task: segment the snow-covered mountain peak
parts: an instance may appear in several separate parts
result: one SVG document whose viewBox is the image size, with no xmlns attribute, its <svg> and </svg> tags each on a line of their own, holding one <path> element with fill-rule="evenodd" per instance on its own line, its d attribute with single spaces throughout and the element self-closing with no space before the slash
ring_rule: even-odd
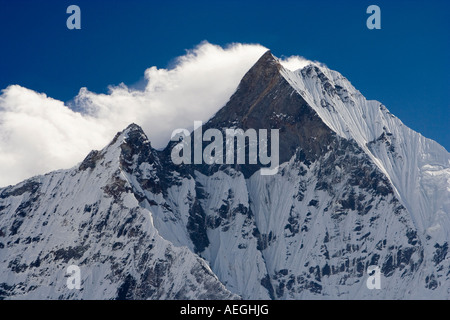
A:
<svg viewBox="0 0 450 320">
<path fill-rule="evenodd" d="M 406 127 L 379 102 L 366 100 L 343 75 L 316 62 L 294 71 L 289 71 L 268 51 L 249 70 L 228 102 L 203 128 L 279 129 L 280 170 L 274 176 L 260 176 L 260 164 L 218 165 L 175 165 L 171 160 L 173 141 L 163 150 L 154 150 L 148 138 L 138 125 L 132 124 L 115 136 L 111 143 L 101 150 L 92 152 L 76 167 L 32 178 L 12 187 L 0 189 L 0 298 L 157 299 L 280 299 L 321 298 L 363 299 L 368 298 L 447 298 L 449 293 L 450 183 L 449 154 L 441 146 Z M 78 265 L 82 273 L 82 287 L 79 291 L 68 290 L 65 280 L 68 265 Z M 380 268 L 382 290 L 371 290 L 366 285 L 368 266 Z"/>
<path fill-rule="evenodd" d="M 111 145 L 119 141 L 120 144 L 126 143 L 127 144 L 133 144 L 137 146 L 145 146 L 151 148 L 151 143 L 147 136 L 143 130 L 138 124 L 132 123 L 127 128 L 122 131 L 117 133 L 115 137 L 110 144 Z"/>
<path fill-rule="evenodd" d="M 109 163 L 108 167 L 114 164 L 123 169 L 131 166 L 134 161 L 135 163 L 138 159 L 142 161 L 150 161 L 154 160 L 154 154 L 157 152 L 151 147 L 151 143 L 142 128 L 138 125 L 133 123 L 122 131 L 117 133 L 113 139 L 106 147 L 99 151 L 95 150 L 91 151 L 79 166 L 79 170 L 93 169 L 98 164 L 100 159 L 102 164 Z"/>
</svg>

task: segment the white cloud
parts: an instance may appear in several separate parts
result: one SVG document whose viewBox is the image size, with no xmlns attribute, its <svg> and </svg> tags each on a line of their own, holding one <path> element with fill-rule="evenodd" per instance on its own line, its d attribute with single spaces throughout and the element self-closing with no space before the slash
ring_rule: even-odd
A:
<svg viewBox="0 0 450 320">
<path fill-rule="evenodd" d="M 301 56 L 296 55 L 294 56 L 284 57 L 280 59 L 279 60 L 282 66 L 291 71 L 295 71 L 303 68 L 311 64 L 315 65 L 319 67 L 323 67 L 327 68 L 327 66 L 323 63 L 322 62 L 309 60 Z"/>
<path fill-rule="evenodd" d="M 268 48 L 255 44 L 234 44 L 225 48 L 204 42 L 177 59 L 174 67 L 170 69 L 159 69 L 153 66 L 145 71 L 145 89 L 139 90 L 122 85 L 109 87 L 109 94 L 96 94 L 82 87 L 74 100 L 77 112 L 67 107 L 64 103 L 18 85 L 13 85 L 3 90 L 0 96 L 0 187 L 16 183 L 37 174 L 43 174 L 53 170 L 72 167 L 81 161 L 93 149 L 100 149 L 109 143 L 117 132 L 122 130 L 132 122 L 139 124 L 144 130 L 155 148 L 163 148 L 167 143 L 173 130 L 177 128 L 191 129 L 195 120 L 206 121 L 226 103 L 237 87 L 241 78 Z M 295 70 L 313 62 L 298 56 L 294 56 L 279 60 L 289 70 Z"/>
<path fill-rule="evenodd" d="M 109 94 L 97 94 L 82 88 L 74 101 L 81 112 L 74 112 L 62 102 L 17 85 L 11 86 L 3 90 L 0 96 L 0 186 L 16 183 L 33 175 L 46 173 L 52 170 L 71 167 L 81 161 L 91 149 L 101 149 L 113 138 L 114 134 L 133 122 L 141 125 L 156 148 L 163 148 L 170 138 L 171 131 L 176 128 L 190 128 L 195 120 L 206 121 L 226 103 L 247 71 L 267 49 L 260 45 L 234 44 L 224 48 L 204 42 L 178 59 L 173 69 L 159 69 L 152 67 L 145 71 L 146 87 L 143 91 L 132 89 L 124 85 L 109 88 Z"/>
<path fill-rule="evenodd" d="M 49 98 L 45 94 L 40 94 L 20 86 L 14 85 L 5 89 L 0 97 L 0 186 L 18 182 L 33 175 L 56 169 L 69 167 L 75 165 L 95 144 L 108 142 L 103 135 L 102 128 L 97 126 L 96 119 L 73 112 L 60 101 Z"/>
<path fill-rule="evenodd" d="M 174 128 L 188 128 L 192 126 L 194 120 L 207 120 L 226 103 L 236 88 L 240 80 L 248 70 L 267 49 L 259 45 L 251 45 L 235 44 L 225 49 L 205 42 L 178 59 L 174 68 L 169 70 L 152 67 L 145 71 L 145 77 L 147 84 L 144 91 L 132 90 L 124 85 L 110 88 L 110 94 L 96 94 L 82 89 L 76 100 L 91 115 L 103 122 L 117 124 L 116 130 L 125 127 L 131 122 L 135 122 L 142 126 L 152 142 L 153 147 L 160 148 L 165 146 Z"/>
<path fill-rule="evenodd" d="M 297 56 L 291 56 L 289 57 L 280 59 L 280 64 L 281 62 L 282 66 L 291 71 L 295 71 L 299 69 L 301 69 L 310 64 L 313 64 L 314 62 L 304 58 L 305 57 Z"/>
</svg>

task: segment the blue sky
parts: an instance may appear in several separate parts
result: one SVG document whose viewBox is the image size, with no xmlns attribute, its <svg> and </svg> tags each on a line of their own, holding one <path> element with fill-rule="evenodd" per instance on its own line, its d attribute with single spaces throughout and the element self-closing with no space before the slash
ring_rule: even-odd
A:
<svg viewBox="0 0 450 320">
<path fill-rule="evenodd" d="M 235 42 L 246 43 L 259 43 L 271 49 L 276 57 L 300 55 L 312 60 L 317 60 L 342 73 L 369 99 L 379 100 L 408 126 L 450 149 L 449 121 L 450 95 L 449 1 L 440 0 L 418 1 L 299 1 L 239 1 L 235 0 L 217 1 L 145 1 L 141 0 L 119 1 L 94 0 L 86 1 L 76 0 L 66 1 L 0 0 L 0 90 L 11 84 L 18 84 L 63 101 L 70 101 L 83 86 L 96 93 L 106 92 L 108 85 L 122 83 L 138 86 L 146 69 L 152 66 L 161 68 L 170 67 L 176 58 L 205 40 L 213 44 L 224 45 Z M 66 7 L 76 3 L 81 9 L 81 30 L 67 30 L 66 25 Z M 381 30 L 367 30 L 366 25 L 366 7 L 376 3 L 381 9 Z"/>
</svg>

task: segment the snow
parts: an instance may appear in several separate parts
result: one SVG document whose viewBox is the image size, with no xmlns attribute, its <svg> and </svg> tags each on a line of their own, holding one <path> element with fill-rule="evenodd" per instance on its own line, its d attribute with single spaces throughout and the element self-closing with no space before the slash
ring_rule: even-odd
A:
<svg viewBox="0 0 450 320">
<path fill-rule="evenodd" d="M 317 113 L 326 124 L 341 137 L 355 140 L 393 184 L 402 202 L 411 214 L 416 226 L 423 235 L 437 217 L 439 210 L 443 210 L 449 220 L 450 210 L 450 155 L 442 146 L 407 127 L 397 118 L 390 113 L 384 105 L 377 101 L 365 99 L 358 90 L 354 88 L 348 80 L 339 73 L 322 66 L 314 64 L 292 72 L 283 68 L 281 72 L 286 79 Z M 373 148 L 369 148 L 368 144 L 380 137 L 384 133 L 390 133 L 392 138 L 389 145 L 378 143 Z M 333 88 L 341 87 L 340 91 L 345 93 L 345 99 L 342 95 L 327 92 L 324 88 L 324 82 L 331 84 Z M 450 239 L 450 224 L 446 223 L 444 228 L 440 230 L 442 239 Z M 326 80 L 320 80 L 318 72 L 326 75 Z M 395 152 L 389 152 L 390 144 L 394 147 Z M 331 105 L 332 108 L 323 107 L 322 104 Z"/>
<path fill-rule="evenodd" d="M 37 199 L 32 202 L 32 206 L 27 212 L 17 235 L 9 234 L 7 244 L 0 236 L 0 241 L 6 246 L 0 250 L 0 285 L 12 286 L 12 298 L 17 299 L 112 299 L 117 297 L 121 285 L 130 276 L 139 282 L 146 272 L 159 272 L 152 281 L 159 281 L 158 287 L 148 292 L 129 292 L 130 298 L 171 299 L 177 298 L 194 299 L 202 299 L 210 297 L 229 298 L 235 297 L 225 289 L 206 263 L 186 247 L 177 247 L 160 236 L 153 223 L 152 212 L 142 207 L 131 192 L 122 192 L 116 197 L 106 191 L 111 184 L 118 181 L 131 188 L 127 176 L 119 166 L 120 145 L 126 142 L 128 132 L 124 132 L 115 143 L 102 150 L 103 157 L 93 169 L 81 170 L 77 167 L 37 177 L 30 181 L 41 184 Z M 26 192 L 21 195 L 0 199 L 1 205 L 9 209 L 0 213 L 0 230 L 9 233 L 9 227 L 17 217 L 15 212 L 20 204 L 26 203 L 33 194 Z M 69 290 L 66 286 L 66 268 L 72 264 L 79 265 L 81 272 L 82 290 Z M 64 255 L 58 258 L 58 252 L 63 253 L 72 248 L 80 249 L 79 256 L 75 254 Z M 17 262 L 18 268 L 23 266 L 22 270 L 11 271 L 11 262 Z M 27 237 L 42 239 L 28 243 L 23 240 Z M 207 288 L 216 287 L 216 292 L 209 292 Z M 119 230 L 129 230 L 127 235 Z M 196 287 L 198 291 L 191 291 L 191 287 Z M 145 287 L 152 288 L 151 282 Z M 36 265 L 38 257 L 41 261 Z M 26 182 L 14 188 L 19 188 Z M 6 189 L 0 189 L 1 193 Z"/>
<path fill-rule="evenodd" d="M 317 113 L 326 125 L 342 139 L 355 141 L 359 149 L 345 148 L 339 155 L 329 152 L 308 165 L 294 157 L 280 165 L 277 175 L 263 176 L 258 171 L 246 179 L 242 173 L 229 168 L 207 176 L 198 171 L 182 174 L 172 167 L 165 167 L 155 151 L 155 161 L 151 163 L 134 154 L 127 170 L 122 164 L 122 148 L 137 127 L 132 125 L 100 152 L 94 168 L 61 170 L 33 178 L 13 187 L 0 189 L 0 274 L 0 295 L 6 284 L 13 299 L 115 299 L 129 276 L 139 284 L 127 292 L 129 298 L 160 299 L 229 299 L 241 297 L 247 299 L 398 299 L 447 298 L 450 287 L 450 256 L 444 254 L 450 237 L 450 155 L 443 147 L 406 127 L 379 102 L 366 100 L 344 76 L 315 63 L 292 72 L 281 67 L 281 74 Z M 354 177 L 348 165 L 349 159 L 363 167 L 381 187 L 392 187 L 393 192 L 377 192 L 375 187 L 367 188 L 350 182 Z M 200 215 L 209 244 L 198 253 L 189 224 L 195 214 Z M 83 290 L 73 291 L 66 289 L 66 267 L 72 264 L 80 265 Z M 366 287 L 367 269 L 371 264 L 382 268 L 381 290 L 370 290 Z M 145 179 L 162 188 L 153 190 L 145 185 Z M 272 117 L 282 120 L 289 116 L 282 113 L 272 113 Z M 37 191 L 17 191 L 33 185 L 39 185 Z M 17 222 L 22 222 L 16 234 L 11 231 Z M 142 134 L 143 146 L 149 146 L 149 140 Z M 194 206 L 201 206 L 202 213 L 194 212 Z M 67 255 L 67 249 L 79 250 Z M 325 182 L 328 188 L 319 187 Z"/>
</svg>

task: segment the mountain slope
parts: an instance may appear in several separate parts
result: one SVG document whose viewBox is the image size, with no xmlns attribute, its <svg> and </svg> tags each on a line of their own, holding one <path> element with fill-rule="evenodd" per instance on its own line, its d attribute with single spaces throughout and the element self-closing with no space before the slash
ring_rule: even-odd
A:
<svg viewBox="0 0 450 320">
<path fill-rule="evenodd" d="M 356 141 L 388 177 L 396 189 L 401 200 L 412 214 L 416 225 L 422 233 L 431 232 L 441 240 L 449 239 L 450 235 L 448 215 L 442 214 L 450 210 L 450 199 L 447 188 L 450 177 L 449 160 L 449 154 L 442 146 L 405 126 L 399 119 L 394 116 L 379 101 L 368 101 L 351 84 L 347 79 L 337 72 L 317 65 L 311 65 L 294 72 L 283 69 L 283 75 L 314 109 L 328 126 L 341 136 Z"/>
<path fill-rule="evenodd" d="M 357 299 L 447 298 L 450 287 L 450 259 L 448 255 L 449 223 L 449 154 L 438 144 L 421 136 L 405 126 L 376 101 L 367 101 L 341 74 L 318 65 L 310 65 L 293 72 L 284 68 L 270 52 L 266 52 L 245 75 L 227 104 L 204 125 L 203 129 L 280 129 L 280 165 L 277 174 L 270 176 L 261 175 L 262 164 L 210 165 L 174 165 L 170 155 L 176 143 L 172 142 L 162 151 L 154 150 L 142 130 L 134 124 L 115 137 L 111 144 L 101 151 L 94 151 L 76 168 L 33 178 L 18 185 L 0 190 L 0 295 L 5 298 L 40 298 L 217 299 L 307 299 L 324 298 Z M 81 267 L 83 280 L 82 290 L 70 291 L 65 286 L 65 270 L 72 263 Z M 379 267 L 381 274 L 381 290 L 370 290 L 366 285 L 369 266 Z"/>
<path fill-rule="evenodd" d="M 308 102 L 333 131 L 345 138 L 355 140 L 358 144 L 387 177 L 393 186 L 397 196 L 408 210 L 410 217 L 429 256 L 441 256 L 443 252 L 447 252 L 448 242 L 450 238 L 450 160 L 449 153 L 436 142 L 426 138 L 407 127 L 396 117 L 389 112 L 386 107 L 377 101 L 369 101 L 356 90 L 347 79 L 337 72 L 318 65 L 310 65 L 302 69 L 292 72 L 283 68 L 282 73 L 289 82 Z M 448 261 L 440 267 L 438 278 L 444 277 L 448 282 L 448 272 L 450 265 Z M 432 266 L 426 278 L 435 278 Z M 434 261 L 441 261 L 439 257 Z"/>
<path fill-rule="evenodd" d="M 28 180 L 16 186 L 0 190 L 0 263 L 2 267 L 0 273 L 0 297 L 26 299 L 193 299 L 226 299 L 235 297 L 227 291 L 210 270 L 206 263 L 186 248 L 175 247 L 159 235 L 153 224 L 151 213 L 140 206 L 124 168 L 131 165 L 129 156 L 143 155 L 147 161 L 152 161 L 150 143 L 138 126 L 132 125 L 123 132 L 117 135 L 111 144 L 102 151 L 93 152 L 77 167 L 70 170 L 59 171 Z M 81 271 L 81 290 L 69 290 L 66 286 L 66 269 L 73 264 L 79 266 Z M 153 162 L 144 162 L 139 165 L 150 173 Z"/>
<path fill-rule="evenodd" d="M 208 209 L 209 205 L 203 210 L 203 217 L 222 220 L 226 216 L 226 225 L 235 225 L 233 209 L 229 204 L 229 195 L 248 194 L 250 198 L 242 204 L 247 212 L 253 212 L 251 225 L 254 229 L 268 272 L 265 278 L 260 278 L 271 297 L 288 298 L 309 297 L 318 294 L 334 297 L 344 295 L 353 297 L 372 296 L 385 296 L 401 297 L 408 295 L 407 288 L 415 281 L 423 281 L 425 287 L 434 274 L 419 276 L 418 268 L 429 264 L 423 261 L 424 250 L 431 248 L 429 258 L 436 254 L 435 246 L 424 246 L 421 242 L 411 215 L 405 208 L 383 168 L 377 165 L 365 146 L 361 147 L 354 139 L 347 139 L 336 133 L 319 115 L 304 96 L 291 83 L 288 73 L 268 51 L 244 77 L 235 93 L 227 104 L 206 124 L 204 128 L 280 128 L 280 162 L 291 161 L 276 177 L 261 177 L 243 166 L 236 167 L 247 179 L 247 185 L 231 186 L 228 192 L 222 191 L 222 202 L 216 200 L 214 210 Z M 367 266 L 378 263 L 389 280 L 389 292 L 360 292 L 366 285 L 361 281 Z M 205 257 L 213 262 L 212 267 L 216 273 L 215 265 L 220 266 L 220 274 L 231 274 L 237 271 L 223 270 L 227 260 L 235 261 L 239 246 L 230 247 L 228 239 L 225 250 L 221 240 L 219 249 L 225 251 L 228 255 L 205 251 Z M 324 267 L 327 279 L 330 273 L 336 273 L 334 284 L 350 276 L 357 284 L 353 290 L 335 291 L 322 290 L 322 271 Z M 329 250 L 323 242 L 316 242 L 305 250 L 301 239 L 330 239 L 330 229 L 335 232 L 331 237 L 343 241 L 334 254 L 337 259 L 331 260 Z M 220 239 L 224 236 L 213 227 L 204 226 L 204 232 L 208 237 Z M 286 172 L 306 177 L 312 168 L 310 179 L 299 179 L 294 183 L 283 177 Z M 290 256 L 303 257 L 303 266 L 297 265 L 298 260 L 291 266 L 289 262 Z M 308 232 L 310 220 L 321 221 L 313 232 Z M 323 254 L 322 250 L 326 252 L 326 258 L 311 267 L 311 263 Z M 400 287 L 399 282 L 404 282 L 399 293 L 393 293 L 394 288 Z M 446 274 L 442 272 L 437 276 L 445 283 Z M 290 283 L 290 294 L 285 293 L 284 285 Z M 245 274 L 253 272 L 251 266 L 245 267 L 252 270 L 239 271 Z M 284 261 L 278 269 L 273 261 Z M 241 222 L 236 229 L 243 230 L 245 225 Z M 221 208 L 228 210 L 228 214 L 221 214 Z M 277 280 L 281 269 L 283 281 Z M 289 239 L 289 245 L 284 245 L 288 236 L 295 239 Z M 213 175 L 214 180 L 224 181 Z M 375 248 L 377 244 L 383 256 Z M 285 233 L 286 228 L 294 233 Z M 245 256 L 255 254 L 246 252 Z M 338 270 L 344 270 L 344 276 Z M 292 201 L 296 196 L 299 201 Z"/>
</svg>

